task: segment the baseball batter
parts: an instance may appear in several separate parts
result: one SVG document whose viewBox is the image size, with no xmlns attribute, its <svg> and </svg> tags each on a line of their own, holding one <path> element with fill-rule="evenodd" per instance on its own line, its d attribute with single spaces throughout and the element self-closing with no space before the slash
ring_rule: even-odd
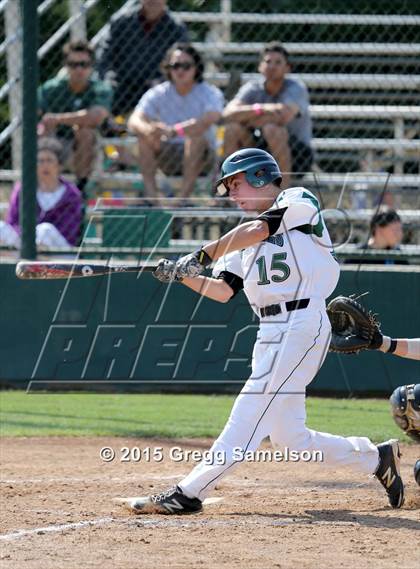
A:
<svg viewBox="0 0 420 569">
<path fill-rule="evenodd" d="M 202 503 L 220 481 L 239 465 L 237 449 L 243 449 L 243 454 L 257 450 L 264 438 L 268 436 L 274 446 L 281 449 L 322 451 L 325 464 L 332 467 L 349 466 L 364 474 L 375 474 L 386 490 L 391 507 L 400 508 L 404 500 L 404 487 L 399 472 L 399 449 L 397 441 L 389 441 L 376 446 L 366 437 L 341 437 L 308 429 L 305 424 L 305 390 L 320 368 L 328 351 L 331 329 L 324 301 L 335 289 L 339 276 L 339 266 L 334 256 L 330 239 L 316 196 L 301 186 L 280 191 L 281 173 L 274 157 L 262 150 L 251 148 L 235 152 L 224 161 L 218 187 L 219 193 L 228 195 L 243 211 L 258 211 L 257 219 L 243 224 L 196 252 L 181 258 L 177 263 L 167 260 L 160 261 L 154 275 L 163 282 L 178 281 L 199 293 L 217 301 L 226 302 L 243 289 L 260 322 L 252 360 L 252 373 L 235 402 L 226 426 L 209 451 L 216 457 L 225 456 L 224 465 L 220 460 L 200 462 L 176 487 L 157 495 L 133 499 L 130 506 L 137 513 L 165 513 L 190 514 L 202 511 Z M 205 267 L 216 260 L 212 277 L 201 276 Z"/>
</svg>

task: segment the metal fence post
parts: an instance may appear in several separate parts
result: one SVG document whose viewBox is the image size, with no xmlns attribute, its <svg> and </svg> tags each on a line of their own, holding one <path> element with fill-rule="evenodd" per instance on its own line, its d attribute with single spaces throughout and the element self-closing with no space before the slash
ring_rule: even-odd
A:
<svg viewBox="0 0 420 569">
<path fill-rule="evenodd" d="M 36 95 L 38 80 L 38 62 L 37 58 L 38 36 L 38 25 L 37 4 L 31 0 L 21 0 L 22 16 L 23 40 L 22 60 L 23 64 L 22 71 L 22 99 L 23 103 L 22 114 L 22 187 L 20 199 L 21 252 L 21 257 L 27 259 L 36 259 L 35 230 L 36 220 L 37 157 L 37 99 Z"/>
<path fill-rule="evenodd" d="M 221 11 L 224 16 L 224 20 L 222 26 L 222 37 L 224 42 L 231 42 L 231 22 L 230 18 L 232 11 L 231 0 L 221 0 Z"/>
<path fill-rule="evenodd" d="M 86 40 L 87 35 L 86 26 L 86 12 L 84 8 L 82 0 L 68 0 L 69 10 L 70 15 L 72 18 L 80 14 L 80 16 L 71 27 L 71 41 Z"/>
<path fill-rule="evenodd" d="M 22 47 L 20 29 L 21 16 L 20 13 L 20 7 L 18 2 L 13 1 L 7 3 L 5 7 L 5 19 L 6 37 L 13 39 L 8 43 L 7 50 L 7 74 L 8 80 L 18 79 L 11 84 L 9 92 L 9 105 L 11 121 L 15 119 L 19 120 L 21 115 L 21 87 L 19 78 L 21 67 L 21 51 Z M 22 141 L 22 136 L 21 129 L 17 128 L 12 133 L 12 168 L 19 171 L 21 167 Z"/>
</svg>

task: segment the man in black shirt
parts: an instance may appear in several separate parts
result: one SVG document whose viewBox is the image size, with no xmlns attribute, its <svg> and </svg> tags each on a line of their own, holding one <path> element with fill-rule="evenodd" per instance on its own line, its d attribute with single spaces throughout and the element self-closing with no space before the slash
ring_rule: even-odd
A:
<svg viewBox="0 0 420 569">
<path fill-rule="evenodd" d="M 115 89 L 114 102 L 112 111 L 114 115 L 125 114 L 134 108 L 142 95 L 161 78 L 159 67 L 168 49 L 176 42 L 184 42 L 188 40 L 186 27 L 182 24 L 177 23 L 168 12 L 166 0 L 143 0 L 141 7 L 125 13 L 112 21 L 109 32 L 100 50 L 98 69 L 101 78 L 105 77 L 115 82 Z"/>
</svg>

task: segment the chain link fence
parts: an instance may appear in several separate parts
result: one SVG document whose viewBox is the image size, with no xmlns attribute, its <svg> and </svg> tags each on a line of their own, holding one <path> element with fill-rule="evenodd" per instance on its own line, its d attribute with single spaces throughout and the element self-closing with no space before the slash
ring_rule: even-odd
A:
<svg viewBox="0 0 420 569">
<path fill-rule="evenodd" d="M 367 236 L 370 216 L 382 201 L 399 209 L 405 228 L 404 242 L 419 243 L 420 71 L 420 10 L 418 3 L 363 0 L 349 5 L 330 1 L 274 2 L 251 0 L 144 0 L 143 5 L 137 0 L 44 0 L 38 2 L 39 34 L 38 54 L 40 83 L 38 95 L 40 146 L 38 150 L 37 241 L 40 250 L 71 250 L 82 243 L 87 252 L 129 251 L 144 228 L 126 219 L 147 219 L 156 204 L 165 210 L 149 221 L 149 227 L 166 223 L 167 211 L 177 211 L 159 243 L 161 249 L 177 250 L 178 244 L 215 237 L 239 219 L 236 211 L 217 212 L 228 203 L 216 200 L 212 189 L 220 163 L 226 153 L 247 144 L 265 148 L 277 156 L 284 171 L 290 170 L 289 183 L 303 184 L 316 192 L 325 208 L 346 208 L 355 227 L 350 240 L 362 242 Z M 21 17 L 19 0 L 0 0 L 0 245 L 19 247 L 18 199 L 22 157 L 21 140 Z M 339 242 L 350 238 L 346 229 L 340 229 L 340 218 L 332 214 L 330 222 Z M 268 42 L 281 42 L 286 51 L 262 51 Z M 149 234 L 142 246 L 153 251 L 156 244 Z M 185 207 L 192 203 L 199 204 L 193 216 Z M 192 46 L 170 51 L 178 41 Z M 61 147 L 54 146 L 53 137 L 59 140 Z"/>
</svg>

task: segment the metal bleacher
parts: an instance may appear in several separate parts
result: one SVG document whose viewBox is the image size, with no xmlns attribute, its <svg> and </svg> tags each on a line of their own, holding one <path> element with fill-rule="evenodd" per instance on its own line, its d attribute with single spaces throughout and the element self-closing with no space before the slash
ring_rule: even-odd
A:
<svg viewBox="0 0 420 569">
<path fill-rule="evenodd" d="M 347 172 L 355 170 L 355 164 L 361 156 L 366 158 L 373 171 L 383 170 L 376 175 L 366 176 L 365 184 L 377 188 L 388 178 L 386 171 L 391 167 L 394 174 L 388 181 L 389 186 L 420 188 L 420 175 L 404 173 L 404 159 L 415 160 L 420 156 L 420 143 L 418 127 L 420 123 L 420 108 L 417 94 L 420 90 L 420 75 L 405 72 L 420 54 L 420 43 L 330 42 L 284 42 L 294 60 L 304 55 L 306 64 L 315 68 L 315 72 L 299 72 L 290 76 L 300 78 L 308 85 L 313 103 L 311 109 L 315 134 L 312 144 L 318 156 L 317 181 L 329 187 L 341 186 L 348 178 Z M 379 25 L 385 26 L 404 25 L 420 26 L 420 17 L 391 15 L 287 14 L 232 13 L 229 4 L 222 2 L 220 12 L 189 12 L 173 10 L 178 18 L 188 24 L 198 24 L 208 26 L 204 41 L 192 42 L 202 54 L 207 64 L 205 78 L 232 94 L 232 82 L 237 87 L 245 81 L 259 77 L 257 73 L 249 71 L 250 67 L 256 70 L 259 53 L 264 42 L 230 42 L 233 25 L 250 23 L 281 26 L 287 24 L 302 24 L 344 26 L 349 24 L 362 26 Z M 397 56 L 401 72 L 381 73 L 358 73 L 350 72 L 336 73 L 316 72 L 316 60 L 325 55 L 332 66 L 342 56 L 366 62 L 369 57 L 374 59 L 380 56 Z M 121 173 L 116 176 L 121 181 L 141 180 L 141 176 L 130 173 Z M 337 167 L 332 170 L 324 168 L 325 158 L 332 159 L 337 158 Z M 129 145 L 135 144 L 135 139 L 128 137 L 118 144 Z M 105 180 L 110 176 L 105 172 L 97 172 L 97 178 Z M 116 144 L 118 140 L 105 140 L 100 144 Z M 361 124 L 367 132 L 360 136 Z M 358 184 L 363 174 L 358 172 Z M 376 99 L 383 104 L 372 104 Z M 358 104 L 352 104 L 353 98 Z"/>
<path fill-rule="evenodd" d="M 361 105 L 312 105 L 310 109 L 311 115 L 314 120 L 322 119 L 348 121 L 353 121 L 359 119 L 366 121 L 388 121 L 392 123 L 394 136 L 390 138 L 326 137 L 315 137 L 312 142 L 313 148 L 318 151 L 328 150 L 371 151 L 382 151 L 391 152 L 401 159 L 404 152 L 412 151 L 420 155 L 420 139 L 409 139 L 404 137 L 404 120 L 420 121 L 420 107 L 411 106 Z M 126 137 L 122 139 L 114 138 L 101 139 L 101 145 L 134 145 L 137 140 L 133 137 Z M 399 185 L 405 181 L 409 185 L 417 183 L 417 178 L 413 176 L 405 178 L 400 176 L 393 183 Z M 132 180 L 139 179 L 129 174 L 123 174 L 121 179 Z M 324 173 L 323 180 L 329 181 L 328 173 Z M 106 178 L 106 173 L 96 173 L 100 177 Z M 343 179 L 335 175 L 334 180 Z M 396 173 L 402 174 L 397 166 Z"/>
</svg>

